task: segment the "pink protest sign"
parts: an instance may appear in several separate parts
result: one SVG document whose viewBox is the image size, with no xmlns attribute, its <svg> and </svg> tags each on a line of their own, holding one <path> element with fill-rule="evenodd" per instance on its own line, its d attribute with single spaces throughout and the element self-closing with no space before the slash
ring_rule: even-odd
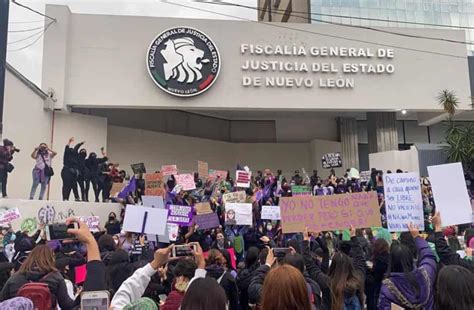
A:
<svg viewBox="0 0 474 310">
<path fill-rule="evenodd" d="M 227 178 L 228 172 L 223 170 L 219 170 L 209 169 L 209 178 L 214 179 L 216 179 L 218 176 L 221 180 L 223 179 L 225 180 Z"/>
<path fill-rule="evenodd" d="M 376 226 L 381 226 L 380 214 L 377 196 L 376 192 L 360 192 L 362 193 L 343 194 L 324 196 L 311 196 L 281 197 L 280 204 L 281 218 L 283 233 L 288 233 L 303 232 L 306 226 L 310 231 L 326 231 L 343 229 L 347 229 L 352 225 L 356 228 L 362 228 Z"/>
<path fill-rule="evenodd" d="M 196 188 L 193 175 L 189 174 L 178 174 L 174 176 L 176 181 L 178 185 L 182 186 L 182 190 L 187 191 L 196 189 Z"/>
<path fill-rule="evenodd" d="M 161 171 L 160 171 L 163 176 L 167 176 L 174 175 L 178 174 L 177 166 L 175 165 L 164 165 L 161 167 Z"/>
<path fill-rule="evenodd" d="M 84 282 L 86 278 L 87 272 L 86 264 L 82 265 L 75 267 L 75 283 L 78 284 L 82 283 Z"/>
</svg>

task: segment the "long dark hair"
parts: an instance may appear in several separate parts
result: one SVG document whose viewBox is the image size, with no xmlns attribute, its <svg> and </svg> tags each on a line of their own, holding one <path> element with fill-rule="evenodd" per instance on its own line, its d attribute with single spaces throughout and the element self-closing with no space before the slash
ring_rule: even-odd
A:
<svg viewBox="0 0 474 310">
<path fill-rule="evenodd" d="M 388 278 L 391 272 L 404 273 L 405 278 L 408 282 L 418 297 L 421 289 L 413 273 L 412 272 L 414 268 L 414 257 L 409 247 L 405 245 L 400 243 L 394 242 L 391 246 L 390 253 L 390 257 L 388 271 Z"/>
<path fill-rule="evenodd" d="M 331 295 L 331 309 L 342 310 L 344 305 L 344 296 L 346 291 L 356 294 L 362 306 L 363 303 L 364 284 L 360 276 L 356 271 L 350 258 L 350 257 L 343 253 L 337 252 L 339 253 L 334 254 L 329 271 Z"/>
<path fill-rule="evenodd" d="M 474 303 L 474 274 L 466 268 L 455 265 L 450 265 L 441 269 L 438 276 L 437 285 L 437 292 L 435 298 L 435 310 L 471 310 Z"/>
<path fill-rule="evenodd" d="M 384 239 L 378 239 L 374 242 L 373 247 L 372 259 L 374 262 L 376 258 L 380 256 L 387 255 L 389 252 L 389 246 L 388 242 Z"/>
<path fill-rule="evenodd" d="M 208 278 L 201 278 L 194 280 L 188 288 L 186 292 L 182 301 L 180 309 L 183 310 L 226 310 L 227 299 L 226 294 L 224 290 L 217 282 L 214 278 Z"/>
</svg>

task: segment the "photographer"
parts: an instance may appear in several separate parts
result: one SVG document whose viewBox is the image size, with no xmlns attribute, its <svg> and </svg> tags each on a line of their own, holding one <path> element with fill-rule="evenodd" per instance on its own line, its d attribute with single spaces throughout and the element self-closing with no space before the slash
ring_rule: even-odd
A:
<svg viewBox="0 0 474 310">
<path fill-rule="evenodd" d="M 7 139 L 3 139 L 3 146 L 0 146 L 0 181 L 2 184 L 2 197 L 7 199 L 7 185 L 8 173 L 13 172 L 14 166 L 10 162 L 13 158 L 14 152 L 19 152 L 20 150 L 14 147 L 13 142 Z"/>
<path fill-rule="evenodd" d="M 42 143 L 37 147 L 35 148 L 31 155 L 32 159 L 36 159 L 36 163 L 34 167 L 32 172 L 33 182 L 30 194 L 30 200 L 34 199 L 34 198 L 38 185 L 41 184 L 40 192 L 39 196 L 39 200 L 43 200 L 47 185 L 49 184 L 50 179 L 54 173 L 52 169 L 52 160 L 57 154 L 56 152 L 50 149 L 46 143 Z"/>
</svg>

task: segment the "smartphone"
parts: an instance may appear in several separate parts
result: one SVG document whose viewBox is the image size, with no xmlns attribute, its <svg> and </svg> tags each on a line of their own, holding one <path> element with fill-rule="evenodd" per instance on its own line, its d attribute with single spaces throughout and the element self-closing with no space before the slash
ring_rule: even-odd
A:
<svg viewBox="0 0 474 310">
<path fill-rule="evenodd" d="M 78 229 L 78 223 L 74 222 L 68 225 L 67 225 L 63 223 L 53 224 L 47 225 L 45 228 L 46 237 L 48 241 L 53 240 L 55 240 L 76 239 L 77 238 L 73 235 L 67 233 L 68 228 L 69 229 Z"/>
<path fill-rule="evenodd" d="M 81 310 L 108 310 L 110 306 L 110 299 L 109 292 L 104 290 L 105 291 L 93 291 L 83 292 L 81 295 Z"/>
<path fill-rule="evenodd" d="M 182 257 L 193 256 L 193 251 L 197 251 L 197 247 L 194 243 L 193 245 L 186 244 L 182 245 L 175 245 L 172 249 L 171 257 Z"/>
<path fill-rule="evenodd" d="M 273 252 L 275 257 L 278 258 L 282 258 L 286 256 L 287 254 L 291 253 L 291 249 L 289 248 L 273 248 Z"/>
</svg>

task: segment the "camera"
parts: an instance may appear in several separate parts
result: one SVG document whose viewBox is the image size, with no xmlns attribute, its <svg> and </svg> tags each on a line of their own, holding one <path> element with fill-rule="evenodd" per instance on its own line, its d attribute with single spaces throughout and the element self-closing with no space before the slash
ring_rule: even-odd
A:
<svg viewBox="0 0 474 310">
<path fill-rule="evenodd" d="M 20 152 L 20 149 L 19 149 L 15 147 L 13 147 L 13 152 Z"/>
</svg>

